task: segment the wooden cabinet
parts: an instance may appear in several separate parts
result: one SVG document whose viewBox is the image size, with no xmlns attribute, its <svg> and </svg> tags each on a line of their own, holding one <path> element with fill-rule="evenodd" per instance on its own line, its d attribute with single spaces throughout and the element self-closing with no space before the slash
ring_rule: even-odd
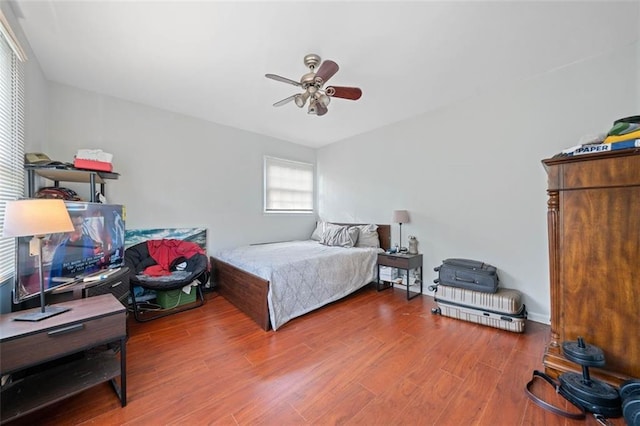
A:
<svg viewBox="0 0 640 426">
<path fill-rule="evenodd" d="M 574 341 L 581 335 L 587 343 L 600 347 L 605 352 L 606 364 L 602 369 L 592 369 L 595 376 L 615 385 L 630 377 L 640 377 L 640 149 L 570 157 L 562 157 L 542 160 L 548 175 L 548 226 L 551 310 L 551 337 L 543 361 L 547 373 L 555 377 L 565 371 L 579 371 L 580 367 L 566 360 L 562 355 L 561 344 L 565 341 Z"/>
</svg>

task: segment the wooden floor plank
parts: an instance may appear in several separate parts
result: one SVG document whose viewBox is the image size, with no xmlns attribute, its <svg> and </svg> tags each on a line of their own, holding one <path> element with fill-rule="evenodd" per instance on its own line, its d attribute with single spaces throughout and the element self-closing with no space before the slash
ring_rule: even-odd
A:
<svg viewBox="0 0 640 426">
<path fill-rule="evenodd" d="M 592 416 L 581 422 L 568 420 L 543 410 L 526 398 L 524 388 L 534 369 L 542 369 L 542 356 L 549 333 L 549 326 L 527 321 L 524 334 L 513 333 L 432 314 L 430 310 L 436 304 L 429 295 L 407 301 L 405 293 L 397 289 L 378 291 L 369 286 L 344 299 L 289 322 L 275 332 L 266 332 L 215 292 L 207 293 L 205 306 L 146 323 L 139 323 L 130 315 L 128 319 L 128 405 L 122 409 L 110 385 L 103 384 L 17 420 L 12 425 L 236 425 L 436 425 L 597 425 Z M 552 390 L 537 385 L 536 389 L 546 398 L 558 398 Z M 624 425 L 623 419 L 611 419 L 613 425 Z"/>
</svg>

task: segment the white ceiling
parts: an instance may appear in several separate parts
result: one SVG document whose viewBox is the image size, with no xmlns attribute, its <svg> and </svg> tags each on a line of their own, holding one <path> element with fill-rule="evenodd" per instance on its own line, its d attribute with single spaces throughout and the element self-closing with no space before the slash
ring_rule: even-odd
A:
<svg viewBox="0 0 640 426">
<path fill-rule="evenodd" d="M 640 35 L 638 1 L 533 1 L 410 1 L 369 2 L 287 1 L 108 1 L 12 0 L 14 11 L 47 79 L 316 148 L 445 106 L 460 100 L 499 89 L 637 41 Z M 339 63 L 340 69 L 330 81 L 332 85 L 361 87 L 363 95 L 358 102 L 334 98 L 325 117 L 311 116 L 292 102 L 276 109 L 272 104 L 297 92 L 299 88 L 263 77 L 270 72 L 297 81 L 307 70 L 302 60 L 310 52 Z"/>
</svg>

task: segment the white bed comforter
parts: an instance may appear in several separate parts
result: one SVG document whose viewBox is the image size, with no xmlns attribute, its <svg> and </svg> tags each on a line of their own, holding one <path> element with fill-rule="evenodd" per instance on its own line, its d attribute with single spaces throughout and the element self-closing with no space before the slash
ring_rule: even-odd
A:
<svg viewBox="0 0 640 426">
<path fill-rule="evenodd" d="M 219 259 L 269 281 L 268 302 L 271 325 L 274 330 L 294 318 L 316 309 L 326 304 L 344 297 L 374 280 L 377 255 L 381 250 L 376 248 L 347 248 L 326 246 L 312 240 L 265 244 L 240 247 L 215 254 Z"/>
</svg>

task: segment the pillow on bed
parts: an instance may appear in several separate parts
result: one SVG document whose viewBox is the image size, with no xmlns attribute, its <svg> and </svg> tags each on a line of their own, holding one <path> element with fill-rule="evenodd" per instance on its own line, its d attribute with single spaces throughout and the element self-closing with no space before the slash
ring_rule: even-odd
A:
<svg viewBox="0 0 640 426">
<path fill-rule="evenodd" d="M 318 221 L 317 222 L 316 227 L 310 237 L 311 240 L 320 241 L 321 241 L 326 227 L 327 222 L 325 222 L 321 220 L 320 220 Z"/>
<path fill-rule="evenodd" d="M 356 225 L 352 227 L 358 228 L 358 239 L 355 247 L 367 247 L 378 248 L 380 247 L 379 238 L 378 231 L 377 233 L 378 226 L 374 224 L 370 224 L 366 225 Z"/>
<path fill-rule="evenodd" d="M 359 229 L 357 227 L 337 225 L 329 223 L 327 223 L 320 243 L 329 246 L 354 247 L 357 241 Z"/>
</svg>

